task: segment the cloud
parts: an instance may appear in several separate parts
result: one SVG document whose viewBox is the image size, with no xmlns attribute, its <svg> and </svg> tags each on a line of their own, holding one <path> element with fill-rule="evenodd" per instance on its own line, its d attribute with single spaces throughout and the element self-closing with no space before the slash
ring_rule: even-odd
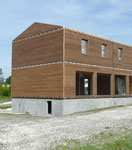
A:
<svg viewBox="0 0 132 150">
<path fill-rule="evenodd" d="M 0 34 L 1 32 L 0 41 L 0 67 L 2 66 L 5 72 L 10 72 L 11 68 L 11 48 L 12 40 L 34 22 L 36 21 L 45 23 L 61 25 L 75 29 L 90 33 L 108 38 L 122 42 L 129 43 L 127 44 L 132 44 L 131 38 L 132 32 L 131 28 L 132 24 L 131 20 L 132 20 L 132 0 L 36 0 L 8 0 L 4 1 L 0 0 L 0 21 L 1 19 L 0 28 Z"/>
<path fill-rule="evenodd" d="M 114 20 L 117 19 L 118 19 L 118 20 L 123 18 L 124 16 L 125 18 L 124 14 L 131 13 L 132 13 L 132 1 L 128 0 L 110 0 L 108 3 L 108 1 L 106 2 L 107 6 L 108 7 L 104 8 L 100 11 L 99 12 L 97 15 L 97 18 L 101 19 L 104 20 L 102 19 L 110 20 L 110 21 L 114 19 Z"/>
</svg>

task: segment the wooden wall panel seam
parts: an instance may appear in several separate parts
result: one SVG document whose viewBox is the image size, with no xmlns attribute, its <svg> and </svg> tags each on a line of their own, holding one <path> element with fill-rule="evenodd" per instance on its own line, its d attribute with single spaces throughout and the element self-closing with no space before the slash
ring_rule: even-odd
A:
<svg viewBox="0 0 132 150">
<path fill-rule="evenodd" d="M 32 65 L 19 67 L 12 68 L 12 70 L 20 69 L 29 68 L 43 66 L 56 64 L 63 63 L 63 61 L 57 61 L 59 62 L 54 62 L 41 64 Z"/>
<path fill-rule="evenodd" d="M 34 67 L 43 66 L 49 65 L 62 63 L 66 63 L 78 65 L 88 66 L 102 68 L 109 69 L 120 70 L 125 71 L 132 72 L 132 70 L 121 68 L 111 67 L 103 66 L 95 65 L 80 63 L 75 62 L 63 61 L 58 61 L 60 62 L 55 62 L 49 63 L 39 64 L 35 65 L 27 66 L 20 67 L 12 68 L 12 70 L 21 69 Z"/>
<path fill-rule="evenodd" d="M 47 34 L 58 31 L 64 29 L 62 28 L 57 28 L 59 29 L 55 29 L 50 31 L 44 32 L 31 36 L 23 38 L 18 40 L 14 40 L 13 43 L 15 43 L 25 40 L 33 38 L 38 37 L 42 35 Z"/>
<path fill-rule="evenodd" d="M 112 69 L 116 70 L 120 70 L 125 71 L 132 72 L 132 70 L 122 68 L 110 67 L 104 66 L 94 65 L 81 63 L 75 62 L 66 61 L 63 63 L 71 64 L 80 65 L 94 67 L 103 68 L 107 69 L 111 69 L 112 71 Z"/>
</svg>

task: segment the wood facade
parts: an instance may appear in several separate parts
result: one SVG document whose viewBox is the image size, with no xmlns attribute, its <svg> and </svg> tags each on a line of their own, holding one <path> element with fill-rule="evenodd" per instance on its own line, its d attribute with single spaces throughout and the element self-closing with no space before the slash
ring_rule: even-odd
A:
<svg viewBox="0 0 132 150">
<path fill-rule="evenodd" d="M 16 38 L 13 42 L 12 65 L 12 97 L 31 98 L 69 98 L 108 97 L 128 97 L 132 95 L 132 47 L 127 45 L 116 42 L 84 33 L 59 26 L 50 25 L 38 23 L 35 23 L 26 30 Z M 92 91 L 90 95 L 77 95 L 76 91 L 76 72 L 90 73 L 92 76 Z M 123 95 L 115 95 L 115 76 L 125 76 L 125 81 L 126 93 Z M 85 38 L 88 42 L 88 55 L 81 54 L 81 40 Z M 101 54 L 101 45 L 106 43 L 107 47 L 107 57 L 102 59 Z M 118 50 L 120 47 L 122 50 L 122 61 L 118 61 Z M 105 87 L 102 82 L 110 82 L 110 84 Z M 105 80 L 99 76 L 102 75 L 105 74 Z M 102 91 L 98 91 L 101 89 L 105 89 Z M 107 89 L 111 89 L 108 92 Z M 104 91 L 105 93 L 103 96 Z M 109 76 L 109 78 L 106 77 Z"/>
<path fill-rule="evenodd" d="M 50 98 L 59 98 L 63 96 L 63 84 L 62 86 L 63 80 L 63 71 L 62 73 L 63 67 L 62 69 L 63 65 L 62 63 L 60 64 L 49 65 L 33 67 L 18 69 L 13 70 L 12 75 L 12 93 L 13 97 L 17 97 L 32 98 L 49 98 L 49 94 L 50 96 Z"/>
</svg>

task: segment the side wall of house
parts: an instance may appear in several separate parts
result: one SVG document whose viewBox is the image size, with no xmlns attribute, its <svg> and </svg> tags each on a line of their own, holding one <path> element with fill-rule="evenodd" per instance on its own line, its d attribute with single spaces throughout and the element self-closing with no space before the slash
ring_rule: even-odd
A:
<svg viewBox="0 0 132 150">
<path fill-rule="evenodd" d="M 30 26 L 23 32 L 14 39 L 14 40 L 18 40 L 30 37 L 36 35 L 51 31 L 56 30 L 62 28 L 62 26 L 53 25 L 41 23 L 34 22 L 36 23 L 34 23 Z"/>
<path fill-rule="evenodd" d="M 36 36 L 22 40 L 13 42 L 12 67 L 12 97 L 27 98 L 62 98 L 63 96 L 63 62 L 62 64 L 63 58 L 63 29 L 60 29 L 56 30 L 44 33 L 42 35 Z"/>
<path fill-rule="evenodd" d="M 18 69 L 13 69 L 12 72 L 12 97 L 17 98 L 17 97 L 20 98 L 62 98 L 63 96 L 63 71 L 62 73 L 63 69 L 62 70 L 63 64 L 61 63 L 57 64 L 53 64 L 41 66 L 33 67 Z"/>
<path fill-rule="evenodd" d="M 13 42 L 13 48 L 12 46 L 13 51 L 12 52 L 12 67 L 14 68 L 26 66 L 41 64 L 56 62 L 64 60 L 63 59 L 63 31 L 61 28 L 60 30 L 56 30 L 49 33 L 43 34 L 42 35 L 31 38 L 28 38 L 24 40 L 16 42 Z"/>
</svg>

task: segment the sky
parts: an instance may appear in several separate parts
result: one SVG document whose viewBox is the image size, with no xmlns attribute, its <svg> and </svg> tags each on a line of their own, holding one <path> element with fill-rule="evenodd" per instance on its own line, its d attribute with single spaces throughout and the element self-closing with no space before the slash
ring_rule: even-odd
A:
<svg viewBox="0 0 132 150">
<path fill-rule="evenodd" d="M 38 22 L 52 24 L 60 25 L 85 32 L 117 41 L 131 45 L 132 45 L 132 0 L 0 0 L 0 66 L 3 70 L 3 75 L 6 79 L 11 73 L 11 68 L 12 46 L 12 40 L 16 37 L 34 22 Z"/>
</svg>

